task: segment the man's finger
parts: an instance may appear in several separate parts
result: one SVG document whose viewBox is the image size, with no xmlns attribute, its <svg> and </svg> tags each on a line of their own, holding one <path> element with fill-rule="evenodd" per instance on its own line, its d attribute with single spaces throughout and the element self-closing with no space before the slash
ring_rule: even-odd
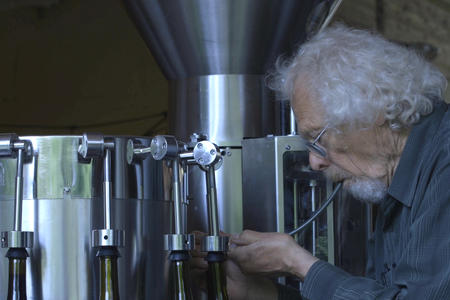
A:
<svg viewBox="0 0 450 300">
<path fill-rule="evenodd" d="M 192 257 L 190 260 L 190 266 L 191 270 L 196 269 L 207 270 L 208 268 L 208 264 L 205 260 L 204 258 L 200 257 Z"/>
<path fill-rule="evenodd" d="M 232 236 L 231 241 L 231 243 L 233 243 L 237 245 L 248 245 L 257 241 L 264 237 L 268 237 L 267 236 L 268 233 L 260 232 L 249 230 L 244 230 L 242 233 L 236 236 Z"/>
</svg>

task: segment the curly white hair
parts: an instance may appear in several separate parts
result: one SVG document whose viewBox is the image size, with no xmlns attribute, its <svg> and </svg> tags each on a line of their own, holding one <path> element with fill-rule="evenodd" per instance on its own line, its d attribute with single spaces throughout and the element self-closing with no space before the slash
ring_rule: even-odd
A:
<svg viewBox="0 0 450 300">
<path fill-rule="evenodd" d="M 422 116 L 431 113 L 436 102 L 441 101 L 447 85 L 447 81 L 440 71 L 412 50 L 388 41 L 376 34 L 363 30 L 353 29 L 341 24 L 323 30 L 323 31 L 301 46 L 296 55 L 288 59 L 279 59 L 276 64 L 276 70 L 271 76 L 270 87 L 281 92 L 284 97 L 290 99 L 299 80 L 305 81 L 310 92 L 323 103 L 326 111 L 326 122 L 333 127 L 344 125 L 351 127 L 372 125 L 380 114 L 384 114 L 385 119 L 392 129 L 407 128 L 419 121 Z"/>
</svg>

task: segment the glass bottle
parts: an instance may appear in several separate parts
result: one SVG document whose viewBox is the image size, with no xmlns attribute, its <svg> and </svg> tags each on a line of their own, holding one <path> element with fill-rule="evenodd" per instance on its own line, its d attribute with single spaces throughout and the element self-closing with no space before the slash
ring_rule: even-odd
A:
<svg viewBox="0 0 450 300">
<path fill-rule="evenodd" d="M 221 252 L 209 252 L 206 258 L 208 262 L 207 283 L 208 296 L 208 300 L 228 300 L 228 297 L 226 285 L 226 279 L 225 266 L 226 254 Z"/>
<path fill-rule="evenodd" d="M 25 248 L 10 248 L 5 256 L 9 258 L 9 274 L 8 289 L 7 300 L 27 300 L 26 289 L 26 261 L 28 254 Z"/>
<path fill-rule="evenodd" d="M 101 247 L 97 253 L 97 257 L 99 257 L 100 263 L 100 289 L 99 300 L 120 300 L 119 293 L 117 260 L 120 255 L 119 250 L 115 247 Z"/>
<path fill-rule="evenodd" d="M 172 251 L 169 255 L 169 260 L 171 261 L 169 277 L 169 300 L 193 300 L 192 295 L 190 278 L 189 271 L 190 273 L 189 260 L 190 256 L 188 251 Z"/>
</svg>

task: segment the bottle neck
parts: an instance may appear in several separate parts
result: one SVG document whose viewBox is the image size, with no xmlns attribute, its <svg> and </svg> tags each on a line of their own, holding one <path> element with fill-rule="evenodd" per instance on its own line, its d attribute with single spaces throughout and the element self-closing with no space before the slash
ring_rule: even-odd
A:
<svg viewBox="0 0 450 300">
<path fill-rule="evenodd" d="M 190 274 L 189 260 L 190 256 L 188 251 L 172 251 L 169 255 L 169 259 L 171 262 L 169 290 L 169 300 L 193 300 L 192 294 L 190 278 L 189 274 Z"/>
<path fill-rule="evenodd" d="M 100 249 L 97 254 L 99 258 L 100 264 L 100 289 L 99 300 L 119 300 L 118 270 L 117 264 L 117 260 L 120 255 L 116 247 L 103 247 L 109 249 Z"/>
<path fill-rule="evenodd" d="M 206 258 L 208 262 L 207 283 L 208 296 L 208 300 L 228 300 L 228 297 L 226 283 L 226 277 L 225 268 L 226 254 L 221 252 L 209 252 Z"/>
<path fill-rule="evenodd" d="M 27 300 L 26 289 L 26 261 L 28 254 L 25 248 L 10 248 L 5 256 L 9 258 L 9 272 L 8 291 L 7 300 Z"/>
</svg>

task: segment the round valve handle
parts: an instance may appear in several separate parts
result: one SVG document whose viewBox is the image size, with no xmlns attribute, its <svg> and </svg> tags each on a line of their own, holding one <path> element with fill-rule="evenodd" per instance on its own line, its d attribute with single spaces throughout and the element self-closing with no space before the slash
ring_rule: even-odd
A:
<svg viewBox="0 0 450 300">
<path fill-rule="evenodd" d="M 205 140 L 197 143 L 193 150 L 193 154 L 195 162 L 202 167 L 213 166 L 215 170 L 218 170 L 221 166 L 223 162 L 223 158 L 220 151 L 219 147 L 210 141 Z"/>
</svg>

